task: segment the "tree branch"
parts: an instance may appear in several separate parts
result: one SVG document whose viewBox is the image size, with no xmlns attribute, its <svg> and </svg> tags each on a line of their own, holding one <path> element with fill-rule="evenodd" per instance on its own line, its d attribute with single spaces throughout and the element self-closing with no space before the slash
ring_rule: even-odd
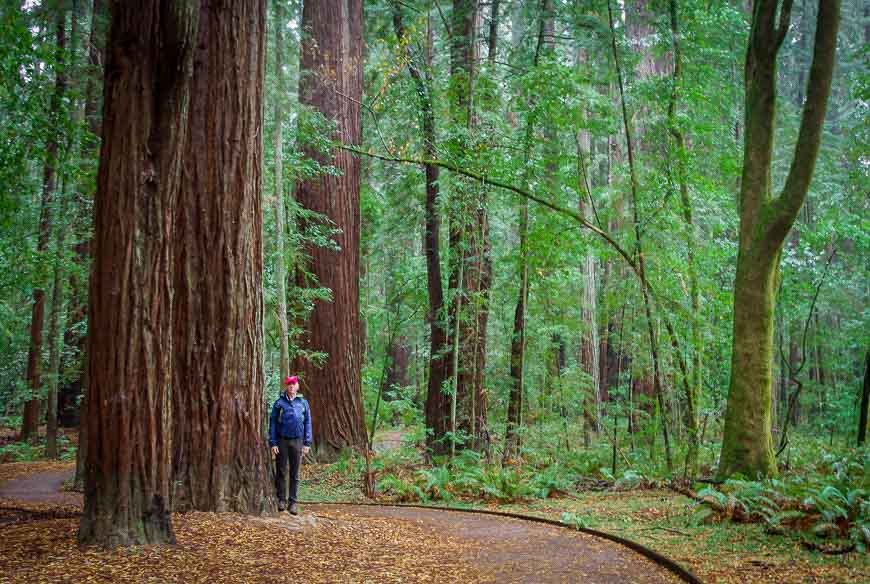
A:
<svg viewBox="0 0 870 584">
<path fill-rule="evenodd" d="M 563 215 L 568 216 L 606 241 L 626 262 L 631 269 L 637 273 L 638 267 L 632 256 L 609 234 L 588 221 L 579 213 L 560 206 L 526 189 L 484 175 L 458 166 L 446 161 L 434 159 L 420 159 L 407 157 L 389 156 L 367 151 L 353 146 L 341 144 L 339 148 L 359 155 L 373 158 L 388 162 L 436 166 L 479 181 L 490 186 L 501 188 L 515 193 Z"/>
<path fill-rule="evenodd" d="M 807 86 L 807 96 L 804 106 L 799 134 L 792 163 L 783 189 L 779 197 L 772 202 L 774 214 L 768 233 L 781 243 L 792 226 L 806 197 L 817 159 L 835 63 L 836 46 L 840 15 L 840 0 L 819 0 L 819 11 L 814 46 L 813 59 Z"/>
</svg>

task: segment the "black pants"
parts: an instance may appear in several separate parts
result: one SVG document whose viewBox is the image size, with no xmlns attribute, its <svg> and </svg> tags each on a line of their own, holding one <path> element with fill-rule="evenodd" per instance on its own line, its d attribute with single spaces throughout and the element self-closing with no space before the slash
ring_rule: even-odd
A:
<svg viewBox="0 0 870 584">
<path fill-rule="evenodd" d="M 287 439 L 289 438 L 279 438 L 278 445 L 279 451 L 277 457 L 277 471 L 275 477 L 275 484 L 278 501 L 286 501 L 287 485 L 285 479 L 285 470 L 289 459 L 290 474 L 289 478 L 290 486 L 289 502 L 297 502 L 298 487 L 299 483 L 299 473 L 303 446 L 301 438 Z"/>
</svg>

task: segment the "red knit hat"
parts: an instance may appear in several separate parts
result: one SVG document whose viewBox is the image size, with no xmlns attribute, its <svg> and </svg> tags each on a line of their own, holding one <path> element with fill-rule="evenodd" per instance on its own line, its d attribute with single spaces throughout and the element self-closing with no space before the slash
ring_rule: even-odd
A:
<svg viewBox="0 0 870 584">
<path fill-rule="evenodd" d="M 288 376 L 285 380 L 285 385 L 289 385 L 296 384 L 300 381 L 299 380 L 298 376 Z"/>
</svg>

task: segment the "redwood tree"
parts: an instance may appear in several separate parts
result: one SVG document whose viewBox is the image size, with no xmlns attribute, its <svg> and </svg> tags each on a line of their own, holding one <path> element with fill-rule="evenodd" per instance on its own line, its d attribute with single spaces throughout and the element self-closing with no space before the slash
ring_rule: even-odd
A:
<svg viewBox="0 0 870 584">
<path fill-rule="evenodd" d="M 805 200 L 818 154 L 834 65 L 840 6 L 840 0 L 819 0 L 813 57 L 797 143 L 785 183 L 779 196 L 774 197 L 771 177 L 775 116 L 777 73 L 777 55 L 789 29 L 792 0 L 758 0 L 754 5 L 745 66 L 745 128 L 743 169 L 738 203 L 740 219 L 739 246 L 734 288 L 734 313 L 731 373 L 723 442 L 718 473 L 723 478 L 739 472 L 750 478 L 777 474 L 771 428 L 771 406 L 774 315 L 780 255 L 784 241 Z"/>
<path fill-rule="evenodd" d="M 104 82 L 103 138 L 95 202 L 95 229 L 88 326 L 88 449 L 84 507 L 78 535 L 80 543 L 108 546 L 175 541 L 169 515 L 171 388 L 173 257 L 172 223 L 181 180 L 193 47 L 196 37 L 198 7 L 190 0 L 145 0 L 135 4 L 119 2 L 113 6 Z"/>
<path fill-rule="evenodd" d="M 334 238 L 340 249 L 309 246 L 310 270 L 319 285 L 332 290 L 332 302 L 316 301 L 309 322 L 305 349 L 328 354 L 325 363 L 318 365 L 302 358 L 296 361 L 302 380 L 302 389 L 312 408 L 314 439 L 313 449 L 318 459 L 326 461 L 334 459 L 342 448 L 360 446 L 365 443 L 361 385 L 361 352 L 362 330 L 359 312 L 360 160 L 347 152 L 335 149 L 326 157 L 309 148 L 307 154 L 322 163 L 334 166 L 339 174 L 327 174 L 299 183 L 296 194 L 300 206 L 326 216 L 341 232 Z M 300 104 L 310 106 L 336 125 L 336 138 L 345 144 L 359 145 L 361 141 L 360 106 L 362 95 L 362 0 L 308 0 L 303 3 L 302 20 L 301 73 L 299 93 Z"/>
<path fill-rule="evenodd" d="M 263 436 L 264 418 L 261 167 L 265 16 L 265 0 L 201 0 L 198 39 L 195 52 L 184 173 L 175 222 L 176 252 L 174 261 L 173 342 L 173 508 L 258 513 L 272 509 L 268 450 Z"/>
</svg>

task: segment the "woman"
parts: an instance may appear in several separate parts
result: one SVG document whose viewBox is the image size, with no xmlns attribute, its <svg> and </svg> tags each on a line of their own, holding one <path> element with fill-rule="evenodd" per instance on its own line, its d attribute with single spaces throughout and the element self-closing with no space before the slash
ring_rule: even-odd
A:
<svg viewBox="0 0 870 584">
<path fill-rule="evenodd" d="M 289 461 L 290 475 L 289 513 L 298 515 L 297 499 L 301 459 L 310 449 L 312 441 L 312 424 L 309 403 L 299 393 L 299 380 L 297 376 L 291 376 L 284 379 L 285 389 L 274 404 L 270 418 L 270 445 L 273 454 L 277 456 L 276 488 L 279 512 L 287 508 L 285 469 Z"/>
</svg>

